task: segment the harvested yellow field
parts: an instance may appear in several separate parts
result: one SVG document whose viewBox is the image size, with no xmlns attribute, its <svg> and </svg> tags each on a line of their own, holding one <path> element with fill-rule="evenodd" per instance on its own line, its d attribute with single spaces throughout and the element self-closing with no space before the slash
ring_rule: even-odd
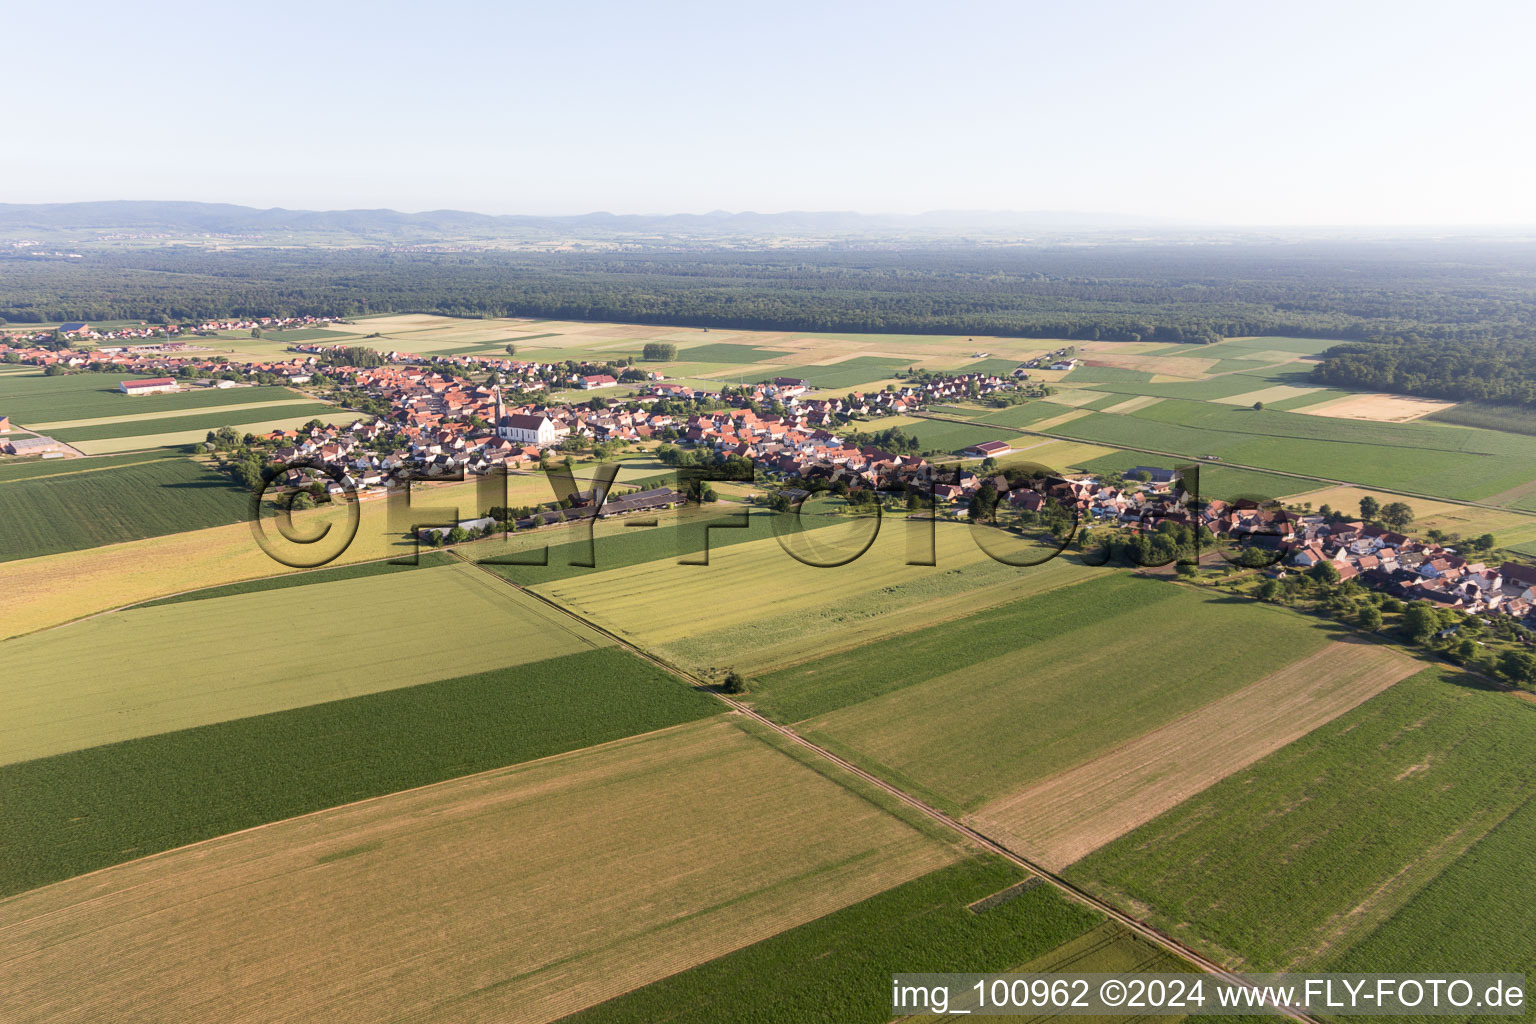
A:
<svg viewBox="0 0 1536 1024">
<path fill-rule="evenodd" d="M 207 437 L 208 427 L 184 430 L 92 440 L 71 441 L 71 446 L 87 455 L 100 455 L 134 451 L 151 448 L 193 444 L 203 441 Z M 358 413 L 339 408 L 332 411 L 318 411 L 288 418 L 224 424 L 232 427 L 238 434 L 253 433 L 266 433 L 279 429 L 290 430 L 317 418 L 324 423 L 350 424 L 359 418 Z"/>
<path fill-rule="evenodd" d="M 266 554 L 257 543 L 250 524 L 225 526 L 7 562 L 3 571 L 10 603 L 0 618 L 0 639 L 24 634 L 118 607 L 195 589 L 295 572 Z M 332 565 L 408 555 L 415 549 L 391 523 L 390 501 L 401 502 L 402 497 L 380 498 L 360 502 L 358 533 Z M 431 517 L 420 510 L 446 508 L 451 517 L 474 518 L 502 499 L 481 503 L 476 482 L 414 485 L 410 503 L 422 522 Z M 517 506 L 554 500 L 552 486 L 541 473 L 508 476 L 506 502 Z M 311 537 L 329 527 L 337 538 L 345 536 L 345 510 L 336 506 L 295 514 L 296 529 Z M 622 463 L 620 483 L 646 475 L 656 463 Z M 550 543 L 559 543 L 573 527 L 552 527 L 538 533 Z M 309 558 L 315 551 L 298 545 L 282 547 L 295 558 Z M 577 466 L 577 480 L 586 480 L 592 466 Z M 328 553 L 336 549 L 326 542 L 318 545 Z M 503 543 L 489 540 L 481 547 Z"/>
<path fill-rule="evenodd" d="M 82 1020 L 366 1020 L 547 1022 L 780 932 L 951 863 L 960 851 L 926 835 L 721 717 L 510 768 L 367 801 L 235 834 L 29 892 L 0 903 L 0 961 L 6 964 L 6 1020 L 15 1023 L 60 1019 L 64 992 L 69 1016 Z"/>
<path fill-rule="evenodd" d="M 697 670 L 727 665 L 754 672 L 859 645 L 1086 578 L 1098 571 L 1063 557 L 1035 567 L 1019 568 L 993 561 L 972 539 L 972 528 L 960 523 L 885 521 L 867 552 L 848 564 L 826 569 L 798 561 L 773 538 L 713 550 L 709 566 L 683 565 L 670 558 L 540 584 L 533 589 L 637 643 Z M 865 519 L 818 529 L 786 541 L 792 550 L 813 562 L 830 563 L 852 556 L 869 540 L 873 520 Z M 935 566 L 906 564 L 928 559 L 931 526 Z"/>
<path fill-rule="evenodd" d="M 1094 365 L 1115 367 L 1157 374 L 1167 374 L 1182 380 L 1202 377 L 1210 372 L 1217 362 L 1214 358 L 1178 356 L 1140 355 L 1111 351 L 1095 354 L 1092 361 Z"/>
<path fill-rule="evenodd" d="M 1094 459 L 1113 453 L 1115 449 L 1094 445 L 1089 443 L 1065 440 L 1048 440 L 1038 444 L 1029 444 L 999 459 L 999 464 L 1004 468 L 1026 462 L 1036 463 L 1059 472 L 1068 472 Z"/>
<path fill-rule="evenodd" d="M 122 611 L 9 641 L 3 645 L 6 669 L 0 692 L 7 713 L 0 722 L 0 765 L 108 743 L 412 685 L 549 658 L 611 643 L 606 638 L 472 566 L 450 566 Z M 415 644 L 431 656 L 402 657 Z"/>
<path fill-rule="evenodd" d="M 1363 394 L 1347 396 L 1294 410 L 1300 414 L 1383 422 L 1408 422 L 1451 407 L 1458 403 L 1388 394 Z"/>
<path fill-rule="evenodd" d="M 1065 390 L 1056 392 L 1045 397 L 1043 401 L 1074 408 L 1085 405 L 1105 396 L 1103 392 L 1083 390 Z"/>
<path fill-rule="evenodd" d="M 1087 762 L 986 804 L 967 820 L 1008 847 L 1054 871 L 1060 869 L 1336 717 L 1418 670 L 1417 662 L 1391 648 L 1359 640 L 1336 642 L 1293 664 Z"/>
<path fill-rule="evenodd" d="M 1271 403 L 1295 397 L 1299 397 L 1312 394 L 1325 389 L 1284 385 L 1277 385 L 1234 396 L 1212 399 L 1216 403 L 1240 406 L 1250 406 L 1256 402 Z"/>
<path fill-rule="evenodd" d="M 98 426 L 125 423 L 135 423 L 214 413 L 238 413 L 261 409 L 291 405 L 308 399 L 295 393 L 284 399 L 241 404 L 179 409 L 166 411 L 54 422 L 30 425 L 28 429 L 43 432 L 86 426 Z"/>
<path fill-rule="evenodd" d="M 1074 409 L 1063 414 L 1038 421 L 1029 425 L 1027 429 L 1037 432 L 1044 432 L 1056 427 L 1090 415 L 1093 411 L 1084 409 Z"/>
<path fill-rule="evenodd" d="M 1103 412 L 1125 414 L 1146 408 L 1165 400 L 1155 396 L 1138 396 L 1103 409 Z"/>
<path fill-rule="evenodd" d="M 1360 499 L 1369 495 L 1383 505 L 1393 502 L 1404 502 L 1414 511 L 1415 520 L 1409 531 L 1420 535 L 1428 529 L 1436 529 L 1466 537 L 1473 537 L 1492 532 L 1501 545 L 1518 544 L 1536 540 L 1536 514 L 1512 509 L 1479 507 L 1416 497 L 1409 497 L 1352 486 L 1337 486 L 1293 494 L 1280 500 L 1290 504 L 1310 502 L 1314 510 L 1326 504 L 1351 516 L 1358 514 Z"/>
</svg>

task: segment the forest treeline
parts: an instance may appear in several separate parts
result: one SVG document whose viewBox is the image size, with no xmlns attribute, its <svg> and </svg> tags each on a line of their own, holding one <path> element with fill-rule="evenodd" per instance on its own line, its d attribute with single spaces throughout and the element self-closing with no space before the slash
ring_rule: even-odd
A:
<svg viewBox="0 0 1536 1024">
<path fill-rule="evenodd" d="M 1536 406 L 1536 343 L 1516 338 L 1497 341 L 1427 339 L 1413 335 L 1397 335 L 1331 347 L 1311 373 L 1317 382 L 1327 385 L 1458 401 L 1470 401 L 1515 406 Z"/>
<path fill-rule="evenodd" d="M 1536 247 L 1317 243 L 1282 245 L 907 248 L 529 253 L 483 250 L 457 252 L 372 249 L 86 249 L 78 260 L 0 257 L 0 316 L 13 323 L 225 316 L 431 312 L 460 316 L 518 316 L 772 330 L 964 334 L 1137 341 L 1204 342 L 1235 335 L 1268 334 L 1347 339 L 1414 334 L 1420 341 L 1497 342 L 1536 337 Z"/>
</svg>

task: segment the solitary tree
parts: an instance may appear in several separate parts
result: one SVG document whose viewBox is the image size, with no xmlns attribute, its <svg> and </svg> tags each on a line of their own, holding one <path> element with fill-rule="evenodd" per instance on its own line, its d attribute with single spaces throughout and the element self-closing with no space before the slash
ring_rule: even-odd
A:
<svg viewBox="0 0 1536 1024">
<path fill-rule="evenodd" d="M 1252 406 L 1253 411 L 1262 411 L 1264 407 L 1263 401 L 1255 401 Z"/>
<path fill-rule="evenodd" d="M 1376 605 L 1367 603 L 1360 608 L 1357 618 L 1358 625 L 1363 629 L 1370 631 L 1374 631 L 1380 628 L 1382 624 L 1382 615 Z"/>
<path fill-rule="evenodd" d="M 510 344 L 510 343 L 504 346 L 506 353 L 510 356 L 515 356 L 517 350 L 515 344 Z"/>
<path fill-rule="evenodd" d="M 727 672 L 721 689 L 728 694 L 739 694 L 745 692 L 745 680 L 734 668 Z"/>
<path fill-rule="evenodd" d="M 1373 497 L 1368 495 L 1361 498 L 1359 504 L 1360 512 L 1362 519 L 1369 520 L 1375 519 L 1379 513 L 1381 508 L 1380 503 Z"/>
</svg>

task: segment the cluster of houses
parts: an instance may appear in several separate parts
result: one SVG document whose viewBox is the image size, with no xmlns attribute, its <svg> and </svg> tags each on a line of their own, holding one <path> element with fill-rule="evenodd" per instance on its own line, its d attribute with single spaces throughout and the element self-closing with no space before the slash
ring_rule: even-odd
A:
<svg viewBox="0 0 1536 1024">
<path fill-rule="evenodd" d="M 1207 527 L 1213 533 L 1283 552 L 1283 557 L 1273 571 L 1282 575 L 1287 569 L 1308 570 L 1325 561 L 1332 563 L 1341 581 L 1357 580 L 1361 585 L 1408 601 L 1419 600 L 1477 615 L 1507 615 L 1536 627 L 1536 568 L 1507 561 L 1496 567 L 1462 557 L 1454 548 L 1417 539 L 1374 524 L 1212 499 L 1195 509 L 1189 507 L 1188 496 L 1168 485 L 1173 473 L 1160 469 L 1162 480 L 1147 486 L 1118 487 L 1089 478 L 1073 480 L 1049 477 L 1041 486 L 1009 489 L 1006 478 L 964 475 L 953 485 L 937 485 L 934 494 L 941 502 L 962 503 L 982 484 L 990 481 L 1010 505 L 1038 512 L 1052 501 L 1075 506 L 1083 521 L 1150 533 L 1166 522 Z"/>
<path fill-rule="evenodd" d="M 342 320 L 338 317 L 299 316 L 295 317 L 270 317 L 218 320 L 211 319 L 185 324 L 151 324 L 146 322 L 131 326 L 96 328 L 86 322 L 64 322 L 56 330 L 63 338 L 97 341 L 106 341 L 177 337 L 186 333 L 203 334 L 226 330 L 270 329 L 275 330 L 324 326 Z M 50 340 L 53 332 L 48 330 L 13 333 L 9 339 L 25 343 Z M 172 351 L 186 347 L 184 342 L 181 346 L 171 345 L 141 346 Z M 106 352 L 125 351 L 122 347 L 101 349 Z"/>
</svg>

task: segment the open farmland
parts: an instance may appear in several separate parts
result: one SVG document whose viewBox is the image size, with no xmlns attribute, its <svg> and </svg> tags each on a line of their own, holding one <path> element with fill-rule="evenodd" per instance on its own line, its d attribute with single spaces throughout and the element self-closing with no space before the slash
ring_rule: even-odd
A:
<svg viewBox="0 0 1536 1024">
<path fill-rule="evenodd" d="M 665 731 L 301 817 L 22 894 L 0 905 L 0 957 L 7 965 L 7 1017 L 20 1022 L 51 1017 L 62 985 L 83 1016 L 110 1017 L 131 989 L 136 1011 L 152 1019 L 187 1019 L 205 1007 L 207 978 L 221 978 L 220 1016 L 270 1020 L 293 1014 L 340 1013 L 367 1019 L 548 1021 L 812 920 L 953 862 L 961 853 L 718 716 Z M 707 779 L 753 780 L 753 786 L 700 785 Z"/>
<path fill-rule="evenodd" d="M 886 522 L 870 544 L 874 521 L 859 518 L 782 540 L 814 565 L 798 560 L 774 538 L 729 546 L 711 556 L 710 565 L 679 565 L 674 557 L 542 584 L 534 589 L 648 649 L 695 669 L 732 666 L 754 673 L 896 635 L 910 629 L 960 617 L 984 607 L 1078 581 L 1101 571 L 1068 557 L 1057 558 L 1039 566 L 1019 568 L 993 561 L 976 544 L 967 525 L 926 521 Z M 868 542 L 870 549 L 850 563 L 829 568 L 819 566 L 854 556 Z M 908 565 L 909 560 L 927 561 L 932 553 L 935 565 Z M 936 552 L 928 549 L 930 535 L 935 539 Z"/>
<path fill-rule="evenodd" d="M 50 377 L 35 373 L 0 376 L 0 415 L 9 416 L 13 422 L 31 428 L 34 424 L 57 423 L 176 413 L 277 401 L 295 402 L 308 401 L 306 397 L 286 387 L 274 386 L 223 389 L 199 388 L 175 393 L 129 396 L 118 390 L 119 381 L 145 379 L 144 375 L 122 375 L 82 373 Z"/>
<path fill-rule="evenodd" d="M 283 399 L 219 405 L 188 410 L 175 410 L 124 414 L 28 425 L 35 432 L 57 436 L 60 431 L 83 427 L 98 428 L 120 424 L 133 424 L 142 426 L 146 430 L 153 430 L 153 424 L 162 421 L 172 421 L 170 426 L 175 427 L 176 422 L 201 415 L 223 415 L 227 421 L 252 418 L 249 414 L 252 410 L 282 409 L 307 402 L 307 398 L 302 398 L 292 393 L 287 393 Z"/>
<path fill-rule="evenodd" d="M 201 840 L 305 813 L 593 745 L 720 713 L 720 704 L 620 648 L 606 647 L 461 677 L 84 749 L 0 767 L 0 859 L 0 897 Z"/>
<path fill-rule="evenodd" d="M 1419 663 L 1386 646 L 1359 641 L 1339 641 L 1096 758 L 985 805 L 972 816 L 972 823 L 990 836 L 1054 871 L 1061 868 L 1344 712 L 1417 670 Z"/>
<path fill-rule="evenodd" d="M 286 564 L 272 559 L 257 543 L 247 522 L 13 561 L 5 565 L 6 584 L 14 602 L 0 618 L 0 636 L 15 636 L 105 610 L 196 589 L 292 573 Z M 497 489 L 493 500 L 482 501 L 475 482 L 413 485 L 408 513 L 404 495 L 360 502 L 357 534 L 332 564 L 415 556 L 417 546 L 404 538 L 405 522 L 436 522 L 438 509 L 446 509 L 446 517 L 470 518 L 493 504 L 531 504 L 554 498 L 549 480 L 542 474 L 507 476 L 507 499 Z M 164 452 L 98 459 L 57 461 L 0 467 L 0 482 L 12 474 L 69 474 L 58 479 L 66 481 L 89 467 L 155 460 Z M 473 549 L 477 557 L 571 541 L 581 527 L 564 525 L 512 536 L 507 542 L 486 540 Z M 346 537 L 346 511 L 342 506 L 327 505 L 295 516 L 295 527 L 307 536 L 330 530 L 339 538 Z M 316 555 L 334 555 L 341 546 L 327 539 L 315 547 L 278 543 L 279 553 L 307 564 Z"/>
<path fill-rule="evenodd" d="M 1437 426 L 1429 423 L 1371 423 L 1190 402 L 1167 401 L 1123 415 L 1095 412 L 1035 424 L 1033 428 L 1092 443 L 1167 451 L 1192 460 L 1211 453 L 1226 461 L 1267 469 L 1466 500 L 1494 495 L 1536 477 L 1536 440 L 1491 431 Z"/>
<path fill-rule="evenodd" d="M 294 572 L 289 574 L 189 591 L 172 596 L 144 602 L 135 606 L 141 608 L 235 596 L 379 575 L 388 575 L 421 569 L 454 565 L 458 560 L 449 552 L 429 551 L 419 555 L 414 563 L 406 561 L 377 561 Z"/>
<path fill-rule="evenodd" d="M 1442 941 L 1441 918 L 1416 898 L 1440 885 L 1464 890 L 1469 876 L 1490 893 L 1513 893 L 1526 885 L 1527 863 L 1496 831 L 1507 820 L 1516 834 L 1524 832 L 1522 810 L 1536 793 L 1536 768 L 1528 755 L 1536 736 L 1536 707 L 1446 670 L 1428 668 L 1153 820 L 1068 869 L 1067 877 L 1142 911 L 1168 932 L 1248 969 L 1360 969 L 1355 947 L 1410 959 L 1374 962 L 1371 969 L 1412 970 L 1413 959 Z M 1478 929 L 1515 925 L 1514 946 L 1475 944 L 1461 949 L 1454 961 L 1459 969 L 1520 970 L 1536 966 L 1536 943 L 1518 929 L 1525 916 L 1517 900 Z M 1453 969 L 1437 960 L 1435 970 Z"/>
<path fill-rule="evenodd" d="M 923 449 L 944 452 L 957 452 L 971 445 L 992 440 L 1003 440 L 1015 445 L 1025 443 L 1020 436 L 1006 429 L 984 427 L 958 423 L 947 423 L 937 420 L 927 420 L 918 425 L 901 427 L 904 433 L 916 437 Z M 877 420 L 871 424 L 877 429 L 882 427 L 881 421 Z"/>
<path fill-rule="evenodd" d="M 1000 857 L 980 856 L 963 860 L 831 914 L 594 1007 L 571 1018 L 569 1024 L 648 1024 L 665 1019 L 673 1024 L 756 1024 L 764 1006 L 772 1006 L 778 1019 L 804 1024 L 879 1024 L 890 1018 L 889 978 L 894 972 L 1002 970 L 1072 950 L 1090 936 L 1102 945 L 1094 911 L 1067 900 L 1049 886 L 1032 886 L 978 914 L 969 907 L 1021 884 L 1027 876 Z"/>
<path fill-rule="evenodd" d="M 469 566 L 452 566 L 120 612 L 4 642 L 6 673 L 0 689 L 8 710 L 0 729 L 0 763 L 11 763 L 101 744 L 431 681 L 446 676 L 503 667 L 605 645 L 607 640 Z M 477 623 L 473 642 L 440 642 L 466 622 Z M 402 644 L 417 642 L 432 650 L 431 657 L 402 658 Z M 336 670 L 316 673 L 299 669 L 317 661 Z M 312 634 L 296 633 L 293 623 L 310 624 Z"/>
<path fill-rule="evenodd" d="M 222 473 L 186 457 L 160 458 L 137 455 L 96 468 L 96 460 L 57 460 L 6 467 L 7 475 L 0 477 L 0 561 L 23 559 L 248 520 L 252 498 Z"/>
<path fill-rule="evenodd" d="M 296 427 L 311 417 L 337 412 L 336 406 L 305 400 L 284 403 L 263 404 L 256 409 L 240 406 L 190 411 L 167 417 L 152 415 L 145 417 L 114 416 L 76 422 L 72 425 L 45 431 L 55 438 L 72 444 L 77 441 L 99 441 L 108 439 L 156 436 L 174 433 L 203 434 L 220 426 L 255 420 L 284 420 Z"/>
<path fill-rule="evenodd" d="M 846 664 L 809 663 L 763 681 L 765 702 L 792 686 L 804 691 L 816 676 L 850 675 L 859 685 L 838 682 L 841 707 L 798 724 L 798 731 L 952 813 L 971 813 L 1022 788 L 1091 759 L 1313 653 L 1327 643 L 1331 629 L 1289 612 L 1248 602 L 1231 602 L 1128 573 L 1108 573 L 1081 585 L 977 614 L 979 622 L 941 625 L 903 638 L 909 656 L 897 662 L 880 654 Z"/>
<path fill-rule="evenodd" d="M 773 542 L 777 513 L 755 508 L 748 516 L 743 509 L 691 507 L 647 521 L 643 516 L 604 520 L 596 524 L 589 541 L 582 527 L 572 531 L 578 539 L 567 540 L 564 535 L 544 536 L 541 543 L 535 534 L 514 535 L 510 542 L 525 551 L 488 556 L 485 567 L 526 587 L 656 561 L 713 558 L 716 551 L 730 546 L 759 541 Z M 806 515 L 798 521 L 801 528 L 811 530 L 846 524 L 846 520 L 829 516 Z"/>
<path fill-rule="evenodd" d="M 761 379 L 785 377 L 807 380 L 813 387 L 824 389 L 851 389 L 892 376 L 894 371 L 908 367 L 916 360 L 874 356 L 858 356 L 835 363 L 772 368 L 770 373 L 756 375 Z"/>
<path fill-rule="evenodd" d="M 1306 415 L 1384 422 L 1408 422 L 1453 408 L 1456 403 L 1407 396 L 1387 394 L 1359 394 L 1308 405 L 1298 410 Z"/>
<path fill-rule="evenodd" d="M 58 432 L 55 437 L 87 455 L 100 455 L 152 448 L 190 445 L 203 441 L 209 431 L 229 425 L 237 434 L 264 434 L 278 429 L 293 430 L 312 420 L 324 423 L 349 423 L 358 419 L 357 414 L 337 406 L 318 403 L 300 403 L 227 417 L 221 413 L 193 415 L 170 420 L 75 428 Z"/>
</svg>

